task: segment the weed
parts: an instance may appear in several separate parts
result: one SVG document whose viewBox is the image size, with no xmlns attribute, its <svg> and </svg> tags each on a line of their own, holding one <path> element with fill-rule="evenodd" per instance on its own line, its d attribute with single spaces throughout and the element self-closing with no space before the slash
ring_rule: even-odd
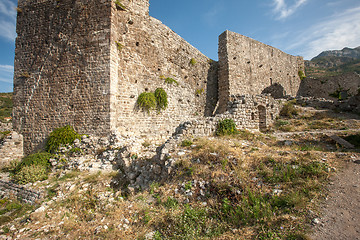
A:
<svg viewBox="0 0 360 240">
<path fill-rule="evenodd" d="M 63 127 L 55 129 L 51 132 L 47 140 L 46 145 L 46 151 L 53 153 L 59 150 L 60 147 L 68 144 L 72 144 L 73 143 L 75 139 L 81 139 L 81 135 L 76 132 L 73 128 L 73 127 L 68 125 Z"/>
<path fill-rule="evenodd" d="M 21 78 L 30 78 L 30 74 L 27 72 L 22 72 L 20 75 Z"/>
<path fill-rule="evenodd" d="M 298 71 L 298 76 L 299 76 L 301 80 L 305 79 L 306 77 L 305 73 L 301 70 Z"/>
<path fill-rule="evenodd" d="M 185 183 L 185 187 L 184 185 L 185 190 L 191 190 L 192 188 L 192 182 L 191 181 L 187 181 L 189 182 Z"/>
<path fill-rule="evenodd" d="M 57 183 L 52 186 L 47 188 L 46 189 L 48 199 L 51 199 L 57 195 L 58 189 L 60 185 Z"/>
<path fill-rule="evenodd" d="M 197 89 L 195 92 L 196 95 L 199 96 L 204 93 L 204 89 L 202 87 L 201 89 Z"/>
<path fill-rule="evenodd" d="M 286 117 L 289 118 L 293 118 L 293 116 L 297 116 L 299 113 L 299 111 L 294 107 L 294 103 L 292 102 L 287 102 L 282 108 L 280 112 L 280 116 Z"/>
<path fill-rule="evenodd" d="M 166 109 L 168 105 L 167 93 L 166 92 L 163 88 L 157 88 L 155 91 L 154 95 L 156 100 L 156 104 L 158 111 Z"/>
<path fill-rule="evenodd" d="M 197 61 L 195 60 L 197 59 L 191 58 L 190 63 L 192 66 L 196 65 Z"/>
<path fill-rule="evenodd" d="M 118 0 L 115 1 L 116 6 L 122 10 L 126 10 L 126 7 Z"/>
<path fill-rule="evenodd" d="M 151 110 L 156 108 L 157 101 L 155 97 L 154 93 L 150 92 L 144 92 L 140 94 L 137 100 L 137 106 L 144 111 L 148 112 Z"/>
<path fill-rule="evenodd" d="M 160 183 L 156 182 L 152 182 L 150 186 L 150 192 L 149 190 L 150 194 L 154 194 L 156 190 L 160 187 Z"/>
<path fill-rule="evenodd" d="M 165 239 L 188 239 L 186 240 L 195 239 L 199 239 L 215 237 L 221 233 L 221 230 L 214 220 L 205 208 L 194 208 L 186 205 L 182 212 L 178 215 L 171 218 L 171 228 L 166 231 L 164 231 Z"/>
<path fill-rule="evenodd" d="M 229 119 L 224 119 L 219 121 L 217 126 L 216 135 L 221 136 L 226 135 L 230 135 L 237 134 L 238 132 L 237 128 L 236 130 L 236 125 L 234 121 L 235 120 Z"/>
<path fill-rule="evenodd" d="M 120 52 L 122 50 L 124 46 L 119 42 L 115 41 L 115 42 L 117 46 L 117 48 Z"/>
<path fill-rule="evenodd" d="M 188 147 L 192 145 L 194 143 L 190 140 L 183 140 L 181 144 L 182 147 Z"/>
<path fill-rule="evenodd" d="M 165 79 L 165 83 L 170 84 L 174 84 L 179 85 L 179 83 L 175 80 L 172 78 L 169 77 Z"/>
<path fill-rule="evenodd" d="M 174 208 L 178 207 L 179 203 L 178 202 L 175 198 L 169 197 L 168 197 L 166 201 L 163 203 L 166 208 Z"/>
</svg>

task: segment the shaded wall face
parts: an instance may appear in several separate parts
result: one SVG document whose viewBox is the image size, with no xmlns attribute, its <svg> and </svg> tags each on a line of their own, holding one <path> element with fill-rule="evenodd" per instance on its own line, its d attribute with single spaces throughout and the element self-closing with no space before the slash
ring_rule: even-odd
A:
<svg viewBox="0 0 360 240">
<path fill-rule="evenodd" d="M 109 82 L 110 78 L 110 3 L 97 0 L 76 0 L 48 1 L 34 0 L 28 1 L 20 0 L 18 6 L 20 10 L 17 19 L 17 34 L 15 56 L 14 91 L 14 129 L 24 135 L 25 149 L 26 154 L 42 146 L 46 137 L 55 128 L 69 124 L 73 126 L 81 133 L 86 133 L 98 135 L 107 135 L 110 130 Z"/>
<path fill-rule="evenodd" d="M 180 123 L 212 113 L 217 101 L 217 63 L 212 61 L 159 21 L 145 14 L 137 14 L 138 11 L 120 11 L 113 7 L 111 44 L 112 48 L 111 85 L 112 97 L 111 104 L 112 128 L 125 136 L 133 136 L 154 141 L 167 138 L 172 134 Z M 153 92 L 158 88 L 163 88 L 168 94 L 168 106 L 166 110 L 158 111 L 154 110 L 149 113 L 137 109 L 136 102 L 139 95 L 143 92 Z M 171 78 L 179 83 L 166 83 L 166 78 Z M 128 3 L 129 9 L 136 8 L 131 2 L 124 2 L 124 6 Z"/>
<path fill-rule="evenodd" d="M 219 38 L 219 62 L 220 68 L 219 72 L 224 73 L 219 75 L 219 86 L 226 86 L 226 89 L 219 88 L 219 96 L 243 95 L 248 94 L 254 95 L 261 94 L 264 89 L 276 83 L 280 84 L 284 89 L 287 95 L 295 96 L 298 90 L 300 82 L 298 71 L 304 68 L 301 58 L 289 55 L 277 49 L 236 33 L 225 31 Z"/>
<path fill-rule="evenodd" d="M 360 87 L 360 75 L 356 73 L 348 73 L 340 75 L 328 77 L 316 78 L 306 78 L 302 81 L 298 92 L 298 96 L 310 97 L 330 99 L 332 100 L 336 100 L 339 98 L 334 97 L 337 93 L 346 91 L 349 96 L 353 96 L 357 94 Z"/>
</svg>

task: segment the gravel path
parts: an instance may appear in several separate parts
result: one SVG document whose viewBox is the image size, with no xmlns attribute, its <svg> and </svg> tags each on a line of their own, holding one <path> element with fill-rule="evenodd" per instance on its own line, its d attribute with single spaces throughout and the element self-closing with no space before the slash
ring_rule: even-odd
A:
<svg viewBox="0 0 360 240">
<path fill-rule="evenodd" d="M 312 234 L 311 238 L 315 240 L 360 240 L 360 158 L 354 161 L 348 162 L 339 174 L 333 177 L 331 180 L 329 188 L 329 194 L 328 198 L 322 207 L 319 222 L 314 227 L 314 231 Z"/>
</svg>

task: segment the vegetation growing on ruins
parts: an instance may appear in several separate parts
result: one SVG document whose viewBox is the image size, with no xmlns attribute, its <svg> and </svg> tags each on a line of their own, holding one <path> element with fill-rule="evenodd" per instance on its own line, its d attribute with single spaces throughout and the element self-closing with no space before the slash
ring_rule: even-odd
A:
<svg viewBox="0 0 360 240">
<path fill-rule="evenodd" d="M 66 125 L 68 126 L 61 127 L 54 130 L 53 131 L 49 136 L 47 140 L 45 150 L 48 152 L 53 153 L 57 151 L 61 146 L 66 146 L 67 144 L 71 144 L 73 143 L 75 139 L 81 139 L 81 135 L 76 132 L 72 126 Z"/>
<path fill-rule="evenodd" d="M 168 105 L 167 93 L 166 92 L 163 88 L 157 88 L 154 93 L 156 101 L 156 104 L 158 111 L 166 109 Z"/>
<path fill-rule="evenodd" d="M 238 131 L 236 128 L 236 124 L 233 119 L 224 119 L 219 121 L 217 126 L 216 135 L 220 136 L 229 135 L 233 135 L 238 133 Z"/>
<path fill-rule="evenodd" d="M 174 84 L 179 85 L 177 81 L 174 79 L 169 77 L 165 79 L 165 83 L 170 84 Z"/>
<path fill-rule="evenodd" d="M 300 71 L 299 69 L 298 74 L 301 80 L 305 79 L 306 77 L 305 73 L 301 70 Z"/>
<path fill-rule="evenodd" d="M 190 63 L 192 66 L 196 65 L 197 61 L 195 60 L 197 59 L 191 58 Z"/>
<path fill-rule="evenodd" d="M 47 179 L 50 168 L 50 163 L 49 161 L 52 156 L 52 154 L 45 152 L 38 153 L 32 154 L 25 157 L 19 162 L 13 162 L 7 170 L 11 173 L 10 174 L 11 178 L 20 184 L 26 184 L 26 183 L 39 181 Z"/>
<path fill-rule="evenodd" d="M 166 109 L 168 105 L 168 100 L 166 91 L 162 88 L 157 88 L 154 93 L 152 92 L 144 92 L 140 94 L 137 100 L 137 106 L 142 110 L 148 112 L 151 110 L 156 108 L 160 111 Z"/>
<path fill-rule="evenodd" d="M 289 118 L 293 118 L 291 117 L 298 115 L 299 111 L 296 109 L 294 105 L 295 103 L 294 101 L 290 101 L 290 102 L 285 103 L 281 110 L 280 111 L 280 116 L 281 116 Z"/>
<path fill-rule="evenodd" d="M 116 41 L 115 42 L 117 46 L 117 48 L 120 52 L 122 50 L 124 46 L 120 43 L 120 42 Z"/>
<path fill-rule="evenodd" d="M 348 96 L 349 89 L 345 90 L 341 87 L 340 86 L 337 90 L 329 94 L 329 96 L 333 97 L 339 100 L 345 100 L 343 99 L 342 98 L 342 93 L 346 92 Z"/>
<path fill-rule="evenodd" d="M 153 92 L 144 92 L 140 94 L 137 100 L 137 106 L 142 110 L 148 112 L 151 110 L 156 108 L 156 104 L 157 104 L 155 96 Z"/>
<path fill-rule="evenodd" d="M 116 6 L 122 10 L 126 10 L 126 7 L 118 0 L 115 1 Z"/>
<path fill-rule="evenodd" d="M 202 88 L 200 89 L 196 89 L 195 94 L 198 96 L 204 93 L 204 89 Z"/>
</svg>

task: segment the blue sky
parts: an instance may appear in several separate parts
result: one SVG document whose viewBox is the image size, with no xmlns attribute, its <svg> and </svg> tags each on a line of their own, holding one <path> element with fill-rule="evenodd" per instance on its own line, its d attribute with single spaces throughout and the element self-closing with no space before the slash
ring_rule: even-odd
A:
<svg viewBox="0 0 360 240">
<path fill-rule="evenodd" d="M 325 50 L 341 49 L 345 47 L 355 47 L 360 46 L 360 0 L 354 0 L 194 0 L 184 0 L 180 1 L 168 0 L 150 0 L 150 15 L 160 20 L 210 58 L 217 60 L 217 47 L 218 37 L 223 31 L 228 30 L 242 34 L 272 46 L 276 47 L 289 54 L 302 56 L 306 59 L 310 59 Z M 16 0 L 0 0 L 0 92 L 7 92 L 12 91 L 12 85 L 13 71 L 16 16 Z"/>
</svg>

